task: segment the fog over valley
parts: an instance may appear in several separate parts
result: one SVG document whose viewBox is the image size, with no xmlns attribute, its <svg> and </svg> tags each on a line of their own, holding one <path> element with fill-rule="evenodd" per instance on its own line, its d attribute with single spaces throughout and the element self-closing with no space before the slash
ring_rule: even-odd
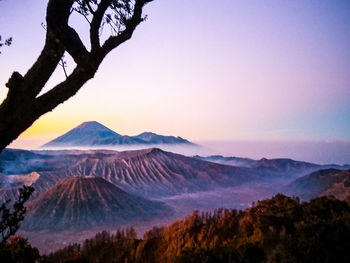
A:
<svg viewBox="0 0 350 263">
<path fill-rule="evenodd" d="M 105 147 L 109 149 L 38 150 L 30 151 L 26 150 L 6 149 L 0 156 L 0 199 L 17 199 L 21 185 L 33 186 L 35 190 L 28 204 L 28 215 L 20 231 L 42 250 L 47 252 L 67 245 L 65 240 L 68 236 L 72 242 L 81 242 L 89 235 L 102 230 L 101 223 L 104 229 L 113 229 L 121 227 L 134 226 L 140 234 L 155 225 L 164 225 L 190 214 L 195 210 L 215 212 L 218 208 L 233 209 L 246 209 L 259 200 L 270 198 L 278 193 L 295 194 L 307 200 L 329 192 L 344 199 L 343 194 L 350 186 L 347 182 L 350 173 L 345 173 L 336 177 L 334 175 L 350 169 L 350 165 L 327 164 L 323 165 L 283 158 L 271 159 L 254 159 L 238 157 L 227 157 L 215 155 L 201 156 L 197 153 L 212 150 L 198 144 L 184 145 L 163 145 L 155 148 L 121 151 L 121 149 L 139 148 L 137 145 L 119 147 L 117 152 L 114 147 Z M 318 190 L 305 195 L 309 187 L 307 183 L 309 179 L 304 179 L 299 184 L 299 178 L 309 178 L 314 171 L 332 171 L 323 174 L 340 179 L 321 181 Z M 148 206 L 138 217 L 124 211 L 139 209 Z M 84 179 L 99 178 L 103 181 L 80 181 Z M 99 204 L 99 209 L 92 209 L 92 203 Z M 44 231 L 39 239 L 36 231 Z M 187 151 L 187 155 L 172 153 Z M 163 150 L 171 148 L 173 152 Z M 108 212 L 116 210 L 115 214 Z M 78 182 L 72 179 L 79 178 Z M 92 197 L 97 198 L 94 202 Z"/>
</svg>

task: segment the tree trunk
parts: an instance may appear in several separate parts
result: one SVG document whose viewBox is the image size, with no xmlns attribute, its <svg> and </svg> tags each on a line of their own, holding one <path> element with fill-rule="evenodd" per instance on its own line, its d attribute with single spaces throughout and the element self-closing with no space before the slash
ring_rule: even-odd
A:
<svg viewBox="0 0 350 263">
<path fill-rule="evenodd" d="M 132 3 L 133 9 L 131 14 L 128 9 L 128 17 L 120 17 L 120 21 L 124 25 L 123 29 L 115 35 L 109 37 L 102 46 L 100 45 L 99 32 L 106 10 L 111 7 L 117 14 L 127 12 L 120 7 L 113 7 L 118 9 L 113 9 L 112 0 L 102 0 L 96 5 L 96 9 L 91 11 L 92 20 L 90 24 L 90 36 L 91 52 L 87 50 L 76 31 L 68 25 L 69 17 L 73 11 L 75 0 L 49 0 L 47 10 L 46 20 L 47 26 L 46 41 L 42 51 L 37 60 L 24 76 L 15 71 L 6 85 L 8 89 L 8 93 L 6 99 L 0 104 L 0 153 L 14 140 L 23 132 L 31 126 L 39 117 L 52 110 L 57 106 L 76 94 L 79 89 L 90 79 L 93 78 L 99 66 L 107 54 L 112 50 L 132 37 L 132 35 L 138 24 L 143 21 L 142 14 L 142 7 L 153 0 L 136 0 Z M 40 93 L 57 66 L 63 56 L 64 52 L 68 52 L 77 64 L 72 73 L 63 81 L 47 92 L 39 96 Z M 92 4 L 95 2 L 91 0 L 88 2 Z"/>
</svg>

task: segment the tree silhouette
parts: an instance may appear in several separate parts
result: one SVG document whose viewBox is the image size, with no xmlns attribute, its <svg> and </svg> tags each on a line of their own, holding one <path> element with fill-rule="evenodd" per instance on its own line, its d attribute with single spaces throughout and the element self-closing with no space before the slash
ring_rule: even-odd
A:
<svg viewBox="0 0 350 263">
<path fill-rule="evenodd" d="M 17 263 L 21 262 L 30 263 L 38 262 L 37 260 L 41 257 L 37 248 L 31 246 L 27 239 L 26 239 L 21 236 L 14 236 L 10 238 L 9 242 L 7 242 L 4 248 L 0 252 L 1 262 L 13 263 Z"/>
<path fill-rule="evenodd" d="M 12 43 L 12 37 L 10 37 L 4 40 L 3 42 L 2 37 L 0 34 L 0 48 L 5 45 L 6 46 L 10 46 Z M 1 55 L 1 50 L 0 53 Z"/>
<path fill-rule="evenodd" d="M 42 115 L 52 110 L 57 106 L 76 94 L 76 93 L 89 79 L 93 78 L 99 66 L 107 54 L 132 37 L 134 30 L 146 17 L 142 15 L 142 10 L 145 5 L 154 0 L 49 0 L 46 13 L 46 41 L 41 53 L 33 65 L 23 77 L 19 72 L 13 72 L 6 85 L 8 89 L 7 96 L 0 106 L 0 152 L 38 119 Z M 75 68 L 66 79 L 43 94 L 40 94 L 44 86 L 62 59 L 65 51 L 71 56 L 76 64 Z M 75 29 L 68 25 L 69 18 L 73 12 L 82 15 L 90 26 L 90 50 L 84 45 Z M 102 39 L 102 31 L 107 25 L 110 29 L 110 33 L 104 43 Z"/>
<path fill-rule="evenodd" d="M 16 233 L 20 226 L 20 222 L 24 219 L 24 215 L 26 211 L 24 204 L 30 197 L 35 188 L 28 186 L 24 186 L 19 189 L 19 195 L 18 200 L 15 201 L 12 209 L 8 208 L 10 201 L 3 203 L 0 207 L 0 217 L 1 215 L 0 224 L 0 250 L 2 250 L 11 236 L 12 236 Z"/>
</svg>

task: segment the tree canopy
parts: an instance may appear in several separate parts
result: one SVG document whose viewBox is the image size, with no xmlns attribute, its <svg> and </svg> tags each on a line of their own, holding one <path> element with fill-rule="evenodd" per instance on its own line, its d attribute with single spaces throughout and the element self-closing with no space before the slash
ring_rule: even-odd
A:
<svg viewBox="0 0 350 263">
<path fill-rule="evenodd" d="M 7 38 L 4 40 L 3 41 L 1 34 L 0 37 L 0 48 L 5 45 L 6 46 L 10 46 L 12 43 L 12 39 L 13 41 L 12 37 Z M 1 50 L 0 53 L 1 55 Z"/>
<path fill-rule="evenodd" d="M 10 200 L 4 203 L 0 207 L 0 250 L 2 250 L 6 244 L 9 238 L 16 233 L 20 226 L 20 222 L 24 219 L 24 215 L 26 211 L 26 207 L 24 206 L 25 202 L 29 199 L 34 189 L 33 187 L 23 185 L 25 186 L 19 189 L 19 196 L 17 200 L 13 203 L 13 207 L 11 210 L 8 206 Z"/>
<path fill-rule="evenodd" d="M 229 262 L 233 263 L 262 262 L 270 263 L 275 262 L 308 262 L 312 263 L 327 262 L 349 262 L 350 256 L 348 252 L 350 248 L 350 208 L 349 203 L 326 197 L 317 198 L 307 202 L 300 203 L 299 198 L 292 198 L 279 194 L 270 199 L 259 201 L 251 207 L 243 211 L 218 209 L 213 213 L 196 211 L 185 219 L 176 221 L 167 226 L 155 227 L 145 233 L 142 239 L 137 239 L 132 230 L 118 231 L 114 234 L 104 232 L 97 234 L 94 238 L 88 239 L 80 246 L 76 244 L 57 251 L 48 256 L 48 262 L 73 262 L 105 262 L 176 263 Z"/>
</svg>

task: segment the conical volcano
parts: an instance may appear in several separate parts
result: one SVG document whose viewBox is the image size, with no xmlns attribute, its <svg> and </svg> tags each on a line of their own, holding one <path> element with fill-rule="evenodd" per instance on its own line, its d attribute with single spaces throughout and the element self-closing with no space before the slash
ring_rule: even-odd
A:
<svg viewBox="0 0 350 263">
<path fill-rule="evenodd" d="M 29 203 L 27 209 L 26 219 L 23 225 L 23 229 L 30 230 L 35 230 L 48 229 L 54 231 L 58 231 L 66 229 L 87 229 L 96 226 L 115 225 L 145 220 L 160 216 L 164 216 L 171 213 L 171 209 L 164 204 L 160 202 L 153 201 L 131 195 L 105 180 L 101 178 L 71 177 L 63 179 L 36 199 Z"/>
</svg>

